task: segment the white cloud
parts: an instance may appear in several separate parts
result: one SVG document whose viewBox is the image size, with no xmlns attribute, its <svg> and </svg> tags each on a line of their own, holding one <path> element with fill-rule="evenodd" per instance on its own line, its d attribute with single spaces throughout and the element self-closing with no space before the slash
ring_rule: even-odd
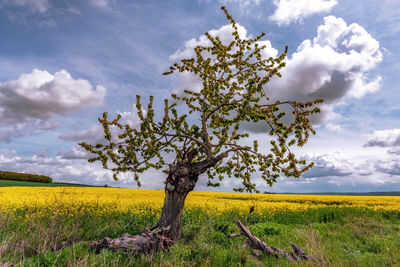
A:
<svg viewBox="0 0 400 267">
<path fill-rule="evenodd" d="M 25 7 L 29 8 L 31 12 L 36 13 L 43 13 L 50 9 L 52 6 L 50 0 L 4 0 L 3 4 L 4 3 L 8 5 L 12 5 L 16 6 Z"/>
<path fill-rule="evenodd" d="M 378 63 L 382 61 L 382 55 L 379 49 L 379 42 L 372 37 L 363 27 L 355 23 L 348 25 L 343 19 L 332 16 L 324 17 L 324 24 L 318 27 L 317 36 L 312 40 L 305 40 L 300 44 L 295 53 L 288 57 L 286 67 L 281 70 L 282 78 L 274 78 L 266 87 L 266 93 L 273 99 L 296 99 L 302 101 L 320 98 L 324 99 L 323 112 L 315 122 L 321 122 L 328 117 L 333 115 L 333 107 L 348 97 L 360 98 L 366 94 L 377 91 L 380 86 L 380 76 L 376 77 L 371 80 L 368 76 L 368 71 L 374 69 Z"/>
<path fill-rule="evenodd" d="M 393 155 L 399 155 L 400 157 L 400 147 L 396 148 L 390 149 L 386 152 Z"/>
<path fill-rule="evenodd" d="M 348 176 L 352 174 L 354 166 L 353 163 L 342 154 L 338 152 L 336 153 L 331 153 L 319 155 L 307 156 L 304 159 L 308 162 L 314 161 L 314 165 L 310 170 L 302 175 L 303 178 L 331 177 L 340 176 Z"/>
<path fill-rule="evenodd" d="M 195 57 L 194 48 L 197 46 L 211 46 L 212 44 L 210 40 L 208 39 L 206 35 L 202 35 L 198 38 L 193 38 L 185 42 L 184 43 L 184 48 L 178 49 L 175 53 L 170 56 L 169 60 L 175 61 L 186 58 Z M 210 35 L 214 37 L 218 36 L 224 45 L 228 45 L 233 39 L 232 35 L 233 29 L 230 24 L 222 26 L 218 29 L 213 29 L 209 31 Z M 272 48 L 270 41 L 262 41 L 259 45 L 266 45 L 266 47 L 263 51 L 264 56 L 276 56 L 278 52 L 275 48 Z M 240 38 L 247 39 L 252 36 L 248 36 L 246 28 L 240 25 L 241 24 L 236 24 Z"/>
<path fill-rule="evenodd" d="M 98 85 L 94 91 L 92 86 L 87 80 L 75 79 L 66 71 L 62 70 L 53 74 L 45 71 L 35 69 L 32 73 L 23 74 L 16 80 L 8 81 L 0 85 L 0 126 L 2 130 L 0 139 L 3 139 L 6 134 L 8 139 L 12 136 L 22 136 L 36 130 L 43 130 L 55 128 L 57 122 L 49 121 L 58 115 L 62 115 L 80 110 L 86 107 L 102 105 L 106 92 L 106 88 Z"/>
<path fill-rule="evenodd" d="M 400 157 L 395 154 L 390 155 L 392 156 L 386 157 L 386 159 L 380 160 L 375 163 L 375 167 L 378 172 L 384 173 L 400 178 Z"/>
<path fill-rule="evenodd" d="M 269 17 L 269 19 L 275 22 L 279 25 L 289 25 L 291 22 L 302 21 L 302 19 L 313 14 L 325 12 L 328 12 L 338 3 L 337 0 L 274 0 L 273 2 L 277 8 L 274 13 L 274 14 Z"/>
<path fill-rule="evenodd" d="M 331 123 L 327 123 L 325 127 L 330 131 L 335 132 L 341 132 L 343 130 L 341 126 L 339 125 L 338 125 Z"/>
<path fill-rule="evenodd" d="M 116 111 L 118 112 L 116 113 L 121 115 L 121 118 L 120 123 L 130 125 L 131 128 L 136 128 L 138 127 L 140 123 L 140 119 L 138 115 L 137 109 L 135 104 L 133 104 L 131 110 L 129 111 L 124 112 Z M 143 108 L 142 108 L 142 112 L 145 117 L 147 113 L 147 111 Z"/>
<path fill-rule="evenodd" d="M 385 174 L 389 174 L 391 178 L 396 177 L 400 178 L 400 129 L 393 129 L 389 130 L 376 130 L 371 134 L 367 135 L 367 140 L 364 145 L 364 147 L 373 147 L 392 148 L 387 150 L 388 155 L 385 157 L 380 157 L 375 160 L 371 165 L 373 165 L 376 172 L 384 173 Z"/>
<path fill-rule="evenodd" d="M 390 130 L 377 130 L 368 136 L 368 140 L 367 141 L 364 145 L 366 147 L 372 147 L 376 146 L 381 147 L 400 147 L 400 129 L 394 129 Z M 392 153 L 392 154 L 396 154 L 396 150 L 389 150 L 393 152 Z"/>
<path fill-rule="evenodd" d="M 98 85 L 94 91 L 92 86 L 87 80 L 77 79 L 73 79 L 69 73 L 64 70 L 51 74 L 49 72 L 35 69 L 32 73 L 27 74 L 23 74 L 16 80 L 12 80 L 0 85 L 0 118 L 1 124 L 13 124 L 25 122 L 35 119 L 47 119 L 60 114 L 64 114 L 82 109 L 89 106 L 98 106 L 102 105 L 106 92 L 106 88 Z"/>
</svg>

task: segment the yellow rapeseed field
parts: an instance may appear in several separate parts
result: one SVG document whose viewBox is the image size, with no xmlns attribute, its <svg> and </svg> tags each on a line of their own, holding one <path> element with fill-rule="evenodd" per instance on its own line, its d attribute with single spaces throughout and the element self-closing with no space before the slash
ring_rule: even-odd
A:
<svg viewBox="0 0 400 267">
<path fill-rule="evenodd" d="M 160 190 L 127 189 L 117 188 L 79 187 L 1 187 L 0 192 L 0 212 L 10 213 L 20 209 L 36 210 L 36 215 L 45 210 L 65 215 L 71 215 L 89 212 L 100 214 L 115 212 L 152 213 L 159 213 L 162 207 L 164 195 L 164 191 Z M 229 193 L 195 192 L 190 192 L 186 202 L 186 209 L 201 208 L 208 212 L 216 214 L 235 209 L 247 213 L 252 206 L 256 214 L 273 213 L 284 211 L 298 211 L 326 207 L 356 207 L 372 209 L 378 211 L 391 211 L 400 212 L 400 197 L 392 196 L 335 196 L 301 195 L 259 194 Z"/>
</svg>

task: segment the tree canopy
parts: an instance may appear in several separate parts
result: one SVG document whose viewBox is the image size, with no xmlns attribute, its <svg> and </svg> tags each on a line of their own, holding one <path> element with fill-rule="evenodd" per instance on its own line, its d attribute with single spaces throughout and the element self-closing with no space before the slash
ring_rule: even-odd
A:
<svg viewBox="0 0 400 267">
<path fill-rule="evenodd" d="M 150 96 L 146 109 L 142 105 L 141 97 L 136 95 L 136 108 L 140 123 L 137 127 L 121 123 L 121 114 L 114 119 L 109 119 L 106 112 L 99 120 L 103 127 L 106 141 L 98 144 L 79 143 L 82 147 L 95 155 L 89 162 L 100 161 L 104 168 L 113 170 L 115 180 L 120 172 L 133 172 L 135 181 L 140 185 L 140 174 L 151 168 L 162 169 L 167 173 L 180 162 L 185 161 L 201 166 L 199 174 L 205 172 L 208 177 L 208 186 L 219 186 L 219 181 L 227 177 L 241 178 L 242 186 L 233 189 L 239 191 L 257 192 L 256 185 L 252 180 L 252 174 L 258 172 L 268 185 L 272 185 L 281 174 L 290 177 L 298 177 L 314 165 L 298 159 L 291 150 L 292 145 L 302 146 L 308 141 L 310 134 L 316 134 L 309 117 L 321 110 L 315 105 L 321 103 L 321 99 L 303 102 L 288 99 L 270 100 L 265 92 L 269 82 L 274 76 L 281 77 L 280 69 L 284 67 L 288 48 L 278 57 L 263 58 L 262 52 L 266 47 L 261 43 L 264 33 L 252 38 L 241 38 L 238 31 L 238 25 L 226 9 L 222 8 L 232 28 L 232 40 L 225 44 L 219 37 L 206 33 L 210 45 L 194 47 L 195 56 L 173 64 L 165 75 L 184 72 L 192 73 L 201 81 L 202 87 L 200 91 L 188 88 L 181 94 L 171 94 L 171 98 L 164 100 L 164 114 L 157 117 L 154 107 L 154 97 Z M 242 127 L 244 122 L 266 124 L 266 135 L 271 136 L 259 142 L 268 142 L 270 147 L 269 151 L 261 151 L 257 140 L 251 141 L 251 134 Z"/>
</svg>

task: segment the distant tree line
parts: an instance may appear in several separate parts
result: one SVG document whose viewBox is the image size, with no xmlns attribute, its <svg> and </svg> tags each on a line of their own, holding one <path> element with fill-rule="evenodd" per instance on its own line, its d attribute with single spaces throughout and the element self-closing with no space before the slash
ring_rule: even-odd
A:
<svg viewBox="0 0 400 267">
<path fill-rule="evenodd" d="M 51 177 L 42 175 L 30 174 L 20 173 L 14 172 L 0 171 L 0 180 L 7 180 L 24 181 L 37 182 L 48 183 L 52 183 L 53 181 Z"/>
</svg>

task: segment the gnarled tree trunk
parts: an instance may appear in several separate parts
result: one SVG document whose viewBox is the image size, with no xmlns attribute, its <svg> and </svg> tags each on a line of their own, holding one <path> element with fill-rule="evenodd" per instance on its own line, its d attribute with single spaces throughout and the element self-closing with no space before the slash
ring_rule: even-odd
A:
<svg viewBox="0 0 400 267">
<path fill-rule="evenodd" d="M 158 224 L 158 228 L 163 228 L 170 227 L 170 235 L 173 240 L 180 240 L 182 232 L 181 229 L 181 221 L 185 200 L 189 192 L 193 190 L 197 182 L 199 175 L 190 163 L 185 163 L 183 164 L 179 164 L 175 167 L 171 169 L 166 181 L 164 205 L 162 211 Z"/>
<path fill-rule="evenodd" d="M 189 192 L 193 190 L 198 180 L 199 175 L 204 172 L 209 168 L 215 165 L 220 159 L 218 158 L 212 158 L 200 162 L 192 163 L 192 160 L 197 152 L 193 150 L 185 154 L 184 159 L 175 166 L 170 169 L 169 174 L 166 180 L 164 205 L 158 223 L 151 229 L 146 229 L 139 234 L 134 236 L 125 233 L 120 238 L 112 239 L 107 237 L 102 240 L 89 243 L 89 246 L 98 252 L 104 248 L 115 250 L 122 249 L 133 254 L 142 253 L 150 253 L 157 250 L 164 249 L 168 249 L 173 243 L 181 238 L 182 232 L 181 222 L 185 200 Z M 152 232 L 156 227 L 159 230 Z"/>
<path fill-rule="evenodd" d="M 213 166 L 223 158 L 212 158 L 199 162 L 191 163 L 197 152 L 196 150 L 191 150 L 185 153 L 184 159 L 175 166 L 171 168 L 168 176 L 166 180 L 164 205 L 162 211 L 157 227 L 160 229 L 170 228 L 170 237 L 174 240 L 179 240 L 182 234 L 181 225 L 181 221 L 185 200 L 189 192 L 193 190 L 198 180 L 199 175 L 205 172 L 209 168 Z"/>
</svg>

